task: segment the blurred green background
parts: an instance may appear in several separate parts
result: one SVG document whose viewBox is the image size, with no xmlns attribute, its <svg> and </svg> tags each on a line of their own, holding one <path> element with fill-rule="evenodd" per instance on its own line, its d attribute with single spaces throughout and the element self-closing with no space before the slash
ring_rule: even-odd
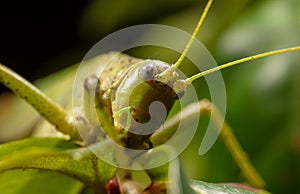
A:
<svg viewBox="0 0 300 194">
<path fill-rule="evenodd" d="M 29 2 L 5 4 L 1 2 L 1 7 L 4 11 L 1 19 L 0 56 L 1 62 L 33 81 L 81 60 L 90 47 L 103 37 L 114 31 L 132 25 L 149 23 L 164 24 L 177 27 L 191 33 L 206 1 L 188 0 L 184 1 L 180 0 L 143 1 L 137 0 L 94 0 L 77 2 L 64 0 L 65 1 L 43 1 L 35 8 Z M 227 69 L 222 72 L 225 81 L 227 93 L 227 111 L 226 118 L 232 127 L 238 139 L 248 154 L 250 159 L 266 181 L 268 190 L 275 193 L 300 193 L 300 63 L 300 52 L 294 52 L 251 62 L 240 66 Z M 266 51 L 293 46 L 300 45 L 300 0 L 294 0 L 229 0 L 225 1 L 216 0 L 213 5 L 201 31 L 198 37 L 208 48 L 219 64 Z M 205 117 L 199 128 L 199 132 L 190 146 L 181 156 L 183 167 L 189 177 L 211 182 L 240 182 L 244 179 L 229 153 L 220 139 L 206 155 L 200 157 L 197 153 L 207 120 Z M 163 56 L 163 51 L 146 51 L 129 52 L 137 56 L 153 56 L 171 62 L 175 61 L 177 56 Z M 199 90 L 199 98 L 210 98 L 204 80 L 199 80 L 194 84 Z M 192 67 L 189 73 L 196 73 Z M 184 70 L 190 67 L 183 65 Z"/>
</svg>

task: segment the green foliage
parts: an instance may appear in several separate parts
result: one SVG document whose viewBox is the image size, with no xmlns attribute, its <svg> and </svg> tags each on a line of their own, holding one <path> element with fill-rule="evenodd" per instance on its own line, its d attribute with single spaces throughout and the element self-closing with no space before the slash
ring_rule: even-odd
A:
<svg viewBox="0 0 300 194">
<path fill-rule="evenodd" d="M 104 186 L 115 174 L 115 168 L 100 160 L 85 148 L 80 148 L 75 144 L 59 138 L 31 138 L 5 144 L 0 147 L 0 172 L 16 169 L 33 169 L 48 170 L 60 173 L 81 181 L 83 183 L 88 186 L 95 186 L 104 188 Z M 23 171 L 14 171 L 14 173 L 7 173 L 3 175 L 6 179 L 11 176 L 12 181 L 18 172 L 22 176 Z M 24 175 L 28 179 L 30 179 L 30 175 L 36 175 L 38 171 L 30 171 L 31 173 Z M 21 186 L 26 179 L 25 180 L 17 179 L 20 183 Z M 56 176 L 53 174 L 48 174 L 47 176 Z"/>
<path fill-rule="evenodd" d="M 207 183 L 208 182 L 196 181 L 190 181 L 191 185 L 196 192 L 201 194 L 202 193 L 209 193 L 220 194 L 224 193 L 237 194 L 254 194 L 254 192 L 249 191 L 239 188 L 223 184 Z"/>
<path fill-rule="evenodd" d="M 20 194 L 24 193 L 37 194 L 41 193 L 46 194 L 54 194 L 52 193 L 61 194 L 75 194 L 81 192 L 85 186 L 81 182 L 74 179 L 70 177 L 51 171 L 28 169 L 26 170 L 20 169 L 16 170 L 12 170 L 0 173 L 0 189 L 1 193 L 6 194 Z"/>
</svg>

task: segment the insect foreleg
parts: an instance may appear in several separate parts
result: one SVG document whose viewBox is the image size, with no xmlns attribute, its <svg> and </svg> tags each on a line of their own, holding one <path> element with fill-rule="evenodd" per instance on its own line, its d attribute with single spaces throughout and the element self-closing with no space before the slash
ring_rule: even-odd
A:
<svg viewBox="0 0 300 194">
<path fill-rule="evenodd" d="M 260 188 L 266 187 L 264 181 L 249 160 L 245 152 L 240 145 L 235 136 L 231 128 L 226 121 L 223 123 L 223 116 L 219 112 L 217 108 L 207 100 L 202 100 L 191 104 L 182 110 L 182 112 L 177 114 L 173 117 L 168 120 L 152 135 L 150 139 L 154 147 L 166 143 L 175 133 L 177 129 L 179 124 L 187 124 L 193 119 L 197 119 L 199 113 L 202 115 L 206 115 L 211 117 L 216 125 L 221 127 L 220 135 L 224 143 L 242 172 L 244 176 L 251 185 Z"/>
<path fill-rule="evenodd" d="M 75 127 L 74 121 L 72 117 L 66 113 L 62 107 L 47 96 L 41 91 L 25 79 L 10 69 L 1 64 L 0 65 L 0 83 L 2 83 L 10 89 L 17 95 L 25 100 L 37 110 L 41 116 L 42 116 L 46 119 L 51 123 L 56 126 L 57 130 L 61 131 L 63 133 L 70 135 L 70 139 L 81 140 L 81 138 L 77 131 Z"/>
</svg>

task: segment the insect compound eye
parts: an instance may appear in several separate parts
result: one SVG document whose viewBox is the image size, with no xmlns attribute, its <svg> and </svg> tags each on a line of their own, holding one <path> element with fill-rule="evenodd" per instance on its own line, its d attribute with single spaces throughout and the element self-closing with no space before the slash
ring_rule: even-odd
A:
<svg viewBox="0 0 300 194">
<path fill-rule="evenodd" d="M 139 73 L 140 77 L 146 81 L 147 80 L 152 80 L 154 78 L 155 70 L 155 66 L 151 63 L 146 63 L 148 64 L 144 64 L 140 69 Z"/>
</svg>

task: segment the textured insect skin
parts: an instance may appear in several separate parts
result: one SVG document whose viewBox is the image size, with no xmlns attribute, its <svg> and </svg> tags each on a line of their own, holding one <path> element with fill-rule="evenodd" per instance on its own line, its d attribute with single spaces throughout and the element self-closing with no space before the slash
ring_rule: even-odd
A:
<svg viewBox="0 0 300 194">
<path fill-rule="evenodd" d="M 121 138 L 121 142 L 128 148 L 143 149 L 151 147 L 151 144 L 148 140 L 151 135 L 163 122 L 157 123 L 153 128 L 151 134 L 140 135 L 147 129 L 141 128 L 139 124 L 148 122 L 151 118 L 149 111 L 149 107 L 151 103 L 157 101 L 162 102 L 166 109 L 167 114 L 171 109 L 178 96 L 172 88 L 174 84 L 179 78 L 178 74 L 174 73 L 162 82 L 159 79 L 159 74 L 170 68 L 169 64 L 160 61 L 152 60 L 143 60 L 131 57 L 124 54 L 118 54 L 117 60 L 112 59 L 106 66 L 99 78 L 97 98 L 98 102 L 98 112 L 102 112 L 105 111 L 112 119 L 113 125 L 118 135 L 124 134 L 124 130 L 128 126 L 130 131 L 125 133 Z M 125 108 L 129 108 L 128 111 L 121 112 L 119 111 Z M 108 119 L 101 117 L 99 114 L 99 120 Z M 179 94 L 180 96 L 184 89 L 182 88 Z M 117 53 L 110 53 L 111 56 Z M 130 118 L 127 114 L 131 114 Z M 131 121 L 127 121 L 129 117 Z M 135 133 L 129 132 L 133 130 Z"/>
</svg>

